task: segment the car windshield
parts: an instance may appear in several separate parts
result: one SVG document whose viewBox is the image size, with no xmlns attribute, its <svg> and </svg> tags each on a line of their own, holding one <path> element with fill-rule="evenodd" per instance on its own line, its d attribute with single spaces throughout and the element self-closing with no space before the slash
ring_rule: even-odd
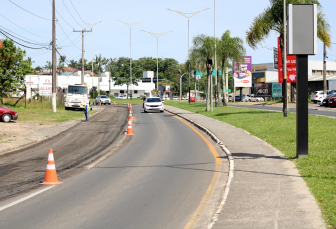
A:
<svg viewBox="0 0 336 229">
<path fill-rule="evenodd" d="M 332 93 L 334 94 L 330 94 L 329 93 L 328 98 L 335 97 L 336 95 L 336 93 Z"/>
<path fill-rule="evenodd" d="M 161 102 L 161 99 L 159 98 L 149 98 L 148 97 L 147 102 Z"/>
<path fill-rule="evenodd" d="M 68 89 L 68 93 L 77 94 L 88 94 L 87 91 L 87 87 L 79 86 L 69 86 Z"/>
<path fill-rule="evenodd" d="M 106 96 L 101 96 L 101 98 L 109 98 Z"/>
</svg>

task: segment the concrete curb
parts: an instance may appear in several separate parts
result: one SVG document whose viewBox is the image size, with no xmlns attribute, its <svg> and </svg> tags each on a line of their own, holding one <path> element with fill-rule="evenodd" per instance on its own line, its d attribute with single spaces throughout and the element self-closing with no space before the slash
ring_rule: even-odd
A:
<svg viewBox="0 0 336 229">
<path fill-rule="evenodd" d="M 218 215 L 220 214 L 227 199 L 230 187 L 231 182 L 234 176 L 234 159 L 231 152 L 230 151 L 222 142 L 219 138 L 209 130 L 203 126 L 192 120 L 181 115 L 165 109 L 165 111 L 166 111 L 183 119 L 187 121 L 195 126 L 199 129 L 201 130 L 211 137 L 212 140 L 221 148 L 223 152 L 227 155 L 229 164 L 229 173 L 226 185 L 222 195 L 221 202 L 217 208 L 217 209 L 209 225 L 208 224 L 208 229 L 211 229 L 218 220 Z"/>
<path fill-rule="evenodd" d="M 65 123 L 67 123 L 74 122 L 70 125 L 65 127 L 60 131 L 56 132 L 46 136 L 45 138 L 39 141 L 37 140 L 32 140 L 32 142 L 23 144 L 21 145 L 12 147 L 12 148 L 0 150 L 0 155 L 4 155 L 21 149 L 32 146 L 35 144 L 40 143 L 53 137 L 57 135 L 61 134 L 71 128 L 81 123 L 82 118 L 79 119 L 66 122 Z M 105 108 L 89 116 L 92 117 L 101 112 L 105 109 Z M 64 123 L 61 123 L 57 125 L 53 127 L 55 127 Z"/>
</svg>

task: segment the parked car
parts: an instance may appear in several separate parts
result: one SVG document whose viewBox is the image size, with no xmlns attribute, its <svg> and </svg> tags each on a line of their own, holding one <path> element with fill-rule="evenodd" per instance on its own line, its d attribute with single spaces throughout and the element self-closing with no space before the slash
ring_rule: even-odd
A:
<svg viewBox="0 0 336 229">
<path fill-rule="evenodd" d="M 0 107 L 0 117 L 2 121 L 7 123 L 11 121 L 12 120 L 16 120 L 18 119 L 18 115 L 16 111 L 3 107 Z"/>
<path fill-rule="evenodd" d="M 158 97 L 150 97 L 152 98 L 147 98 L 145 102 L 144 103 L 144 112 L 147 113 L 149 111 L 157 111 L 164 112 L 164 108 L 163 101 Z"/>
<path fill-rule="evenodd" d="M 179 100 L 179 97 L 178 96 L 174 96 L 173 99 L 174 100 Z"/>
<path fill-rule="evenodd" d="M 329 106 L 329 102 L 328 101 L 331 97 L 335 97 L 336 95 L 336 93 L 334 92 L 329 94 L 328 93 L 327 97 L 324 97 L 322 98 L 323 100 L 317 102 L 317 104 L 319 104 L 321 106 Z"/>
<path fill-rule="evenodd" d="M 162 99 L 164 100 L 170 100 L 170 97 L 166 97 L 164 98 Z"/>
<path fill-rule="evenodd" d="M 311 101 L 315 103 L 316 104 L 318 103 L 316 102 L 323 101 L 324 98 L 322 97 L 327 97 L 323 94 L 323 90 L 318 90 L 320 91 L 314 91 L 311 95 Z M 327 94 L 328 94 L 332 91 L 328 90 L 327 89 Z"/>
<path fill-rule="evenodd" d="M 195 102 L 195 97 L 190 97 L 190 102 Z"/>
<path fill-rule="evenodd" d="M 228 94 L 227 100 L 228 98 L 228 102 L 233 102 L 234 101 L 233 96 L 229 95 Z M 223 97 L 221 101 L 224 102 L 223 99 Z"/>
<path fill-rule="evenodd" d="M 236 95 L 235 98 L 236 103 L 238 101 L 240 101 L 240 95 Z"/>
<path fill-rule="evenodd" d="M 257 102 L 261 101 L 263 101 L 265 100 L 261 97 L 257 97 L 253 94 L 249 94 L 249 100 L 250 102 L 254 102 L 259 101 Z"/>
<path fill-rule="evenodd" d="M 101 104 L 107 105 L 106 104 L 110 105 L 111 103 L 111 101 L 109 97 L 105 95 L 100 95 L 102 96 L 97 96 L 96 99 L 96 105 L 100 104 L 98 103 L 101 102 Z"/>
<path fill-rule="evenodd" d="M 248 102 L 249 101 L 249 97 L 245 94 L 243 94 L 242 99 L 241 101 L 244 102 Z"/>
<path fill-rule="evenodd" d="M 331 96 L 328 100 L 328 103 L 330 107 L 332 107 L 336 106 L 336 96 L 332 97 Z"/>
</svg>

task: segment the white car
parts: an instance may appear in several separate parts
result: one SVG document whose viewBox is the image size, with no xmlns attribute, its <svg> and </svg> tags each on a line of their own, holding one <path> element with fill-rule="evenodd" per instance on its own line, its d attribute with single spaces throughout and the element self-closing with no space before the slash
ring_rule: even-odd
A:
<svg viewBox="0 0 336 229">
<path fill-rule="evenodd" d="M 323 90 L 318 90 L 320 91 L 314 91 L 311 95 L 311 101 L 315 103 L 316 105 L 319 102 L 323 101 L 323 99 L 328 95 L 324 95 L 323 92 Z M 332 91 L 328 90 L 327 89 L 327 94 L 328 94 Z"/>
<path fill-rule="evenodd" d="M 174 96 L 173 99 L 174 100 L 179 100 L 179 97 L 178 96 Z"/>
<path fill-rule="evenodd" d="M 102 96 L 97 96 L 96 99 L 96 105 L 100 104 L 98 103 L 101 102 L 101 104 L 105 104 L 106 106 L 106 104 L 110 105 L 111 103 L 111 101 L 109 97 L 104 95 L 100 95 Z"/>
<path fill-rule="evenodd" d="M 170 97 L 166 97 L 164 98 L 162 99 L 164 100 L 170 100 Z"/>
<path fill-rule="evenodd" d="M 164 112 L 164 108 L 163 101 L 162 102 L 161 98 L 157 97 L 153 97 L 151 98 L 147 98 L 144 104 L 144 112 L 147 113 L 149 111 L 157 111 Z"/>
<path fill-rule="evenodd" d="M 248 101 L 251 102 L 256 102 L 263 101 L 265 100 L 261 97 L 257 97 L 253 94 L 250 94 L 248 95 L 249 97 Z"/>
</svg>

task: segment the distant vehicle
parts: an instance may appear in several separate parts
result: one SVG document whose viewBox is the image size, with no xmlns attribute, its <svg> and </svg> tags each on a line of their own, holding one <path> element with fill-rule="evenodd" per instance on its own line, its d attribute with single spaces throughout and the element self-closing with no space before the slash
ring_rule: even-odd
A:
<svg viewBox="0 0 336 229">
<path fill-rule="evenodd" d="M 147 113 L 149 111 L 157 111 L 164 112 L 164 108 L 163 101 L 158 97 L 154 97 L 150 98 L 147 98 L 145 102 L 144 103 L 144 112 Z"/>
<path fill-rule="evenodd" d="M 98 105 L 101 101 L 101 104 L 107 105 L 106 104 L 110 105 L 111 103 L 111 101 L 109 97 L 105 95 L 100 95 L 102 96 L 97 96 L 96 99 L 96 105 Z"/>
<path fill-rule="evenodd" d="M 315 103 L 316 104 L 318 103 L 316 102 L 323 101 L 324 98 L 322 97 L 325 97 L 323 93 L 323 90 L 318 90 L 320 91 L 314 91 L 311 96 L 311 101 Z M 328 94 L 332 91 L 328 90 L 327 89 L 327 94 Z"/>
<path fill-rule="evenodd" d="M 257 102 L 262 101 L 263 101 L 265 100 L 261 97 L 257 97 L 253 94 L 250 94 L 248 95 L 249 97 L 248 101 L 253 102 L 259 101 Z"/>
<path fill-rule="evenodd" d="M 12 120 L 16 120 L 18 119 L 18 115 L 16 111 L 3 107 L 0 107 L 0 117 L 2 121 L 7 123 L 11 121 Z"/>
<path fill-rule="evenodd" d="M 334 97 L 330 97 L 328 101 L 329 106 L 332 107 L 336 106 L 336 96 Z"/>
<path fill-rule="evenodd" d="M 190 97 L 190 102 L 195 102 L 195 97 Z"/>
<path fill-rule="evenodd" d="M 238 101 L 240 101 L 240 95 L 236 95 L 235 98 L 236 103 Z"/>
<path fill-rule="evenodd" d="M 170 100 L 170 97 L 165 97 L 164 100 Z"/>
<path fill-rule="evenodd" d="M 329 103 L 328 102 L 331 97 L 335 97 L 336 95 L 336 93 L 330 93 L 325 99 L 324 97 L 322 101 L 318 101 L 318 104 L 321 106 L 329 106 Z"/>
<path fill-rule="evenodd" d="M 174 96 L 173 99 L 174 100 L 179 100 L 179 97 L 178 96 Z"/>
<path fill-rule="evenodd" d="M 93 102 L 90 101 L 89 94 L 89 89 L 87 85 L 81 84 L 76 84 L 74 85 L 69 85 L 68 88 L 65 100 L 65 110 L 72 109 L 76 109 L 74 108 L 81 109 L 85 109 L 85 107 L 87 104 L 93 106 Z"/>
<path fill-rule="evenodd" d="M 234 101 L 233 96 L 229 95 L 228 98 L 228 102 L 233 102 Z"/>
</svg>

